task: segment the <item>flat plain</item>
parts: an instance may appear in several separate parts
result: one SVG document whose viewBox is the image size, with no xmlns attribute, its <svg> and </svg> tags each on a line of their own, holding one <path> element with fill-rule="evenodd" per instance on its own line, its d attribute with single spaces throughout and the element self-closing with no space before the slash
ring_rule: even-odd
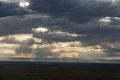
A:
<svg viewBox="0 0 120 80">
<path fill-rule="evenodd" d="M 120 63 L 106 63 L 98 62 L 100 63 L 94 62 L 56 62 L 38 61 L 0 61 L 0 80 L 120 80 Z"/>
</svg>

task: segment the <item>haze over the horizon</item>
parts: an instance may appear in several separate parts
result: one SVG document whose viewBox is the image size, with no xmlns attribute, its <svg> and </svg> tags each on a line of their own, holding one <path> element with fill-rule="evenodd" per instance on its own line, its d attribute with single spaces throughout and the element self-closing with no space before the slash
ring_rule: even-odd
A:
<svg viewBox="0 0 120 80">
<path fill-rule="evenodd" d="M 65 58 L 73 59 L 75 58 L 81 60 L 96 60 L 103 59 L 107 60 L 116 59 L 120 59 L 120 34 L 119 36 L 120 30 L 120 0 L 0 0 L 0 54 L 0 59 L 21 58 L 62 58 L 60 59 Z"/>
</svg>

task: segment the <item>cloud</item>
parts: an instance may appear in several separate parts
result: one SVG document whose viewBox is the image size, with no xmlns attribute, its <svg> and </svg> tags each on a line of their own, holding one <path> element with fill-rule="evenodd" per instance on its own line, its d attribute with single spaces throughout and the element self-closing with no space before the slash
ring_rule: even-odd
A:
<svg viewBox="0 0 120 80">
<path fill-rule="evenodd" d="M 44 41 L 41 43 L 36 43 L 35 37 L 30 36 L 30 34 L 26 35 L 25 34 L 17 35 L 19 34 L 8 36 L 1 38 L 2 43 L 1 41 L 0 43 L 3 44 L 3 43 L 7 45 L 8 46 L 2 45 L 4 46 L 0 45 L 1 48 L 0 49 L 4 48 L 8 50 L 6 51 L 10 50 L 15 53 L 14 54 L 8 53 L 12 56 L 9 57 L 9 59 L 16 58 L 33 58 L 42 59 L 51 58 L 64 59 L 68 59 L 72 60 L 76 59 L 81 60 L 93 60 L 102 59 L 109 56 L 107 53 L 105 53 L 103 48 L 99 46 L 83 46 L 82 42 L 76 41 L 67 40 L 69 39 L 69 37 L 73 38 L 78 36 L 74 34 L 70 34 L 65 32 L 61 32 L 55 31 L 57 32 L 51 32 L 49 29 L 47 34 L 46 30 L 48 29 L 42 28 L 45 32 L 41 32 L 41 28 L 37 29 L 38 30 L 40 30 L 40 32 L 38 31 L 37 32 L 35 31 L 33 35 L 39 34 L 37 35 L 39 35 L 38 39 L 42 39 Z M 58 40 L 59 36 L 61 36 L 63 40 Z M 41 38 L 41 34 L 46 35 L 42 37 Z M 50 40 L 49 37 L 52 37 Z M 63 36 L 66 35 L 66 37 Z M 48 41 L 47 42 L 47 43 L 44 42 Z M 7 37 L 7 41 L 6 39 Z M 74 38 L 73 40 L 75 40 Z M 50 43 L 51 42 L 53 43 Z"/>
<path fill-rule="evenodd" d="M 0 17 L 10 16 L 14 15 L 14 16 L 27 14 L 31 12 L 30 11 L 24 8 L 22 8 L 16 3 L 11 2 L 7 3 L 9 2 L 4 2 L 0 1 Z"/>
<path fill-rule="evenodd" d="M 40 39 L 44 42 L 65 42 L 72 41 L 76 41 L 76 37 L 79 35 L 75 34 L 71 34 L 66 32 L 58 31 L 50 31 L 49 29 L 41 27 L 36 28 L 38 29 L 33 29 L 33 37 L 36 38 Z"/>
<path fill-rule="evenodd" d="M 119 1 L 112 2 L 112 0 L 102 0 L 104 1 L 98 0 L 91 0 L 93 1 L 89 0 L 84 1 L 82 0 L 65 0 L 67 1 L 61 0 L 60 1 L 54 0 L 51 1 L 47 0 L 29 0 L 30 6 L 27 8 L 21 8 L 17 3 L 13 1 L 14 2 L 2 2 L 1 0 L 0 4 L 1 4 L 0 10 L 2 11 L 0 15 L 1 16 L 18 15 L 30 14 L 31 12 L 32 11 L 36 13 L 44 14 L 52 16 L 54 18 L 58 17 L 67 18 L 72 21 L 80 23 L 81 22 L 88 22 L 92 19 L 98 17 L 104 17 L 108 16 L 113 17 L 118 17 L 120 16 L 119 7 L 120 9 Z"/>
<path fill-rule="evenodd" d="M 119 33 L 120 28 L 119 26 L 119 17 L 112 17 L 110 18 L 110 22 L 108 23 L 103 22 L 99 22 L 99 20 L 103 19 L 105 17 L 95 19 L 90 21 L 88 22 L 90 23 L 81 23 L 81 24 L 70 21 L 68 19 L 64 18 L 53 18 L 50 16 L 43 15 L 39 14 L 35 15 L 27 15 L 20 17 L 16 17 L 12 16 L 8 17 L 0 18 L 0 34 L 3 35 L 8 34 L 6 35 L 15 34 L 22 34 L 27 33 L 32 34 L 32 28 L 38 28 L 38 26 L 43 26 L 45 28 L 49 29 L 51 32 L 41 35 L 42 38 L 46 39 L 50 41 L 54 38 L 53 42 L 56 39 L 63 41 L 72 41 L 79 40 L 86 44 L 97 44 L 101 42 L 108 42 L 113 43 L 118 41 L 119 42 L 119 35 L 118 35 L 120 32 Z M 77 37 L 76 37 L 68 35 L 69 34 L 75 34 L 79 36 Z M 118 37 L 113 38 L 114 36 L 118 36 Z M 113 24 L 114 21 L 114 23 L 116 22 L 116 23 L 117 24 Z M 49 36 L 53 36 L 54 37 L 49 37 Z M 36 36 L 39 37 L 41 37 L 40 36 Z M 10 19 L 12 18 L 13 20 Z"/>
<path fill-rule="evenodd" d="M 59 42 L 55 43 L 57 42 L 50 44 L 41 44 L 39 45 L 38 43 L 36 49 L 34 50 L 35 54 L 34 54 L 36 58 L 40 59 L 43 58 L 57 58 L 61 60 L 64 59 L 62 60 L 66 59 L 73 60 L 75 59 L 80 60 L 97 60 L 102 59 L 106 57 L 106 58 L 110 56 L 108 54 L 103 51 L 105 50 L 101 48 L 101 50 L 99 46 L 97 50 L 97 46 L 92 47 L 83 47 L 80 42 L 74 41 L 76 42 Z M 96 49 L 94 48 L 96 47 Z"/>
<path fill-rule="evenodd" d="M 40 13 L 45 14 L 51 15 L 53 17 L 66 17 L 73 21 L 78 22 L 88 22 L 91 18 L 98 17 L 104 17 L 108 16 L 115 17 L 119 17 L 120 15 L 119 7 L 120 8 L 119 2 L 115 2 L 113 3 L 112 1 L 104 0 L 105 1 L 97 0 L 91 0 L 93 1 L 89 0 L 84 1 L 82 0 L 65 0 L 67 1 L 61 0 L 60 1 L 54 0 L 51 1 L 47 0 L 31 0 L 30 3 L 30 5 L 29 9 L 37 11 Z"/>
<path fill-rule="evenodd" d="M 119 7 L 120 9 L 119 1 L 114 2 L 111 0 L 84 0 L 86 1 L 80 0 L 51 0 L 53 1 L 45 0 L 30 0 L 30 4 L 28 8 L 22 8 L 16 3 L 12 3 L 0 2 L 0 10 L 2 10 L 0 13 L 0 37 L 6 36 L 10 36 L 5 38 L 0 42 L 5 43 L 10 45 L 11 44 L 17 44 L 17 46 L 15 50 L 15 53 L 23 54 L 26 53 L 33 53 L 34 49 L 33 49 L 36 44 L 39 46 L 42 45 L 42 46 L 48 44 L 56 44 L 61 43 L 61 44 L 54 48 L 50 48 L 52 45 L 45 47 L 37 47 L 39 48 L 35 50 L 38 55 L 41 50 L 41 56 L 43 52 L 44 54 L 43 55 L 50 57 L 54 55 L 54 56 L 58 57 L 72 57 L 77 58 L 81 56 L 83 56 L 80 58 L 87 59 L 92 59 L 97 56 L 101 56 L 95 53 L 100 53 L 102 56 L 100 58 L 104 56 L 117 56 L 119 53 L 120 45 L 119 47 L 120 38 L 119 36 L 120 32 L 120 14 Z M 79 47 L 75 49 L 76 51 L 79 49 L 81 50 L 90 48 L 91 46 L 94 50 L 94 54 L 90 55 L 92 51 L 90 50 L 88 53 L 79 51 L 78 52 L 67 50 L 66 46 L 64 47 L 59 48 L 59 46 L 64 45 L 68 42 L 68 44 L 72 44 L 72 40 L 74 44 L 77 44 L 76 41 L 81 42 L 80 46 L 73 46 L 75 47 Z M 19 40 L 20 39 L 18 38 L 22 36 L 17 34 L 24 34 L 34 35 L 30 38 Z M 39 25 L 40 26 L 42 26 L 43 30 L 43 32 L 36 32 L 32 32 L 32 29 L 40 29 Z M 102 48 L 100 52 L 96 51 L 93 46 L 98 46 L 98 45 Z M 33 43 L 29 44 L 28 41 L 33 41 Z M 54 52 L 54 50 L 58 50 L 58 52 Z M 15 37 L 14 35 L 20 36 L 19 37 Z M 61 48 L 65 49 L 61 51 Z M 72 46 L 67 46 L 68 48 Z M 64 53 L 60 55 L 61 52 L 62 53 L 62 52 Z M 58 54 L 54 54 L 54 53 L 58 53 Z"/>
<path fill-rule="evenodd" d="M 53 18 L 50 16 L 43 15 L 39 14 L 36 15 L 27 15 L 20 17 L 13 17 L 15 16 L 5 17 L 0 19 L 0 31 L 1 35 L 5 35 L 5 34 L 9 35 L 14 34 L 22 34 L 27 33 L 32 34 L 32 28 L 38 28 L 38 26 L 41 26 L 50 30 L 50 31 L 51 32 L 40 35 L 42 34 L 37 35 L 36 37 L 40 38 L 41 36 L 44 40 L 53 41 L 51 40 L 56 41 L 74 41 L 78 40 L 83 42 L 83 44 L 89 44 L 87 45 L 96 44 L 101 44 L 103 42 L 111 42 L 109 43 L 119 42 L 119 33 L 120 28 L 119 25 L 119 17 L 112 17 L 110 18 L 110 22 L 106 24 L 105 22 L 98 22 L 105 17 L 95 19 L 90 21 L 88 22 L 90 23 L 82 23 L 80 24 L 72 22 L 65 18 Z M 78 35 L 77 37 L 68 35 L 69 34 L 74 34 Z M 116 22 L 116 23 L 116 25 L 111 23 Z M 114 36 L 118 36 L 117 37 L 113 38 Z M 10 19 L 12 18 L 13 20 Z M 116 21 L 118 21 L 117 23 Z"/>
<path fill-rule="evenodd" d="M 0 41 L 0 45 L 1 43 L 0 47 L 1 53 L 0 54 L 4 54 L 2 55 L 6 54 L 7 55 L 11 55 L 9 58 L 9 59 L 13 57 L 15 58 L 16 57 L 21 57 L 19 56 L 24 57 L 22 56 L 23 54 L 25 58 L 25 54 L 26 55 L 30 56 L 32 53 L 32 47 L 31 46 L 34 42 L 34 41 L 30 35 L 31 34 L 15 34 L 17 35 L 12 35 L 4 36 L 0 37 L 1 38 Z"/>
<path fill-rule="evenodd" d="M 7 3 L 11 2 L 14 2 L 15 3 L 19 1 L 20 0 L 0 0 L 0 1 L 5 2 L 9 2 Z"/>
</svg>

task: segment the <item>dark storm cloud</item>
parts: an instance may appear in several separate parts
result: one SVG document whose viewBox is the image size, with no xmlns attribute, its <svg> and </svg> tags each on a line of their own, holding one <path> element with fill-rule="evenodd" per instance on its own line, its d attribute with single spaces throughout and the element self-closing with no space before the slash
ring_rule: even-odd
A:
<svg viewBox="0 0 120 80">
<path fill-rule="evenodd" d="M 96 23 L 92 22 L 88 24 L 89 23 L 78 24 L 80 23 L 75 23 L 66 19 L 62 18 L 55 18 L 47 17 L 49 18 L 42 16 L 44 15 L 25 15 L 27 16 L 16 17 L 12 16 L 8 17 L 0 18 L 0 35 L 13 34 L 31 33 L 32 28 L 36 28 L 41 26 L 44 27 L 45 27 L 53 31 L 59 30 L 62 31 L 70 33 L 82 34 L 95 35 L 113 35 L 118 34 L 120 33 L 120 29 L 119 25 L 101 25 L 103 26 L 99 25 L 103 23 Z"/>
<path fill-rule="evenodd" d="M 56 17 L 64 17 L 76 22 L 87 22 L 91 20 L 92 18 L 101 17 L 109 16 L 113 17 L 120 16 L 120 10 L 119 12 L 120 7 L 119 2 L 117 3 L 112 3 L 112 1 L 108 0 L 109 1 L 94 0 L 90 1 L 92 0 L 30 0 L 30 5 L 27 9 L 19 7 L 20 6 L 16 3 L 10 3 L 4 2 L 0 2 L 0 16 L 18 15 L 27 14 L 30 12 L 27 13 L 28 9 L 34 10 L 32 11 L 37 11 L 38 13 L 45 14 L 52 16 L 53 18 Z"/>
<path fill-rule="evenodd" d="M 33 10 L 35 10 L 39 12 L 40 13 L 51 15 L 53 17 L 66 17 L 70 19 L 71 20 L 78 22 L 86 22 L 90 20 L 91 18 L 98 17 L 102 17 L 109 16 L 113 17 L 120 16 L 120 10 L 119 12 L 120 7 L 119 2 L 117 3 L 113 3 L 112 1 L 108 0 L 109 1 L 94 0 L 90 1 L 92 0 L 31 0 L 30 3 L 31 1 L 30 5 L 31 4 L 29 8 Z"/>
<path fill-rule="evenodd" d="M 87 46 L 100 45 L 104 48 L 108 47 L 108 48 L 112 47 L 116 47 L 114 46 L 115 44 L 117 48 L 118 47 L 120 47 L 119 45 L 120 39 L 119 35 L 117 34 L 113 35 L 85 35 L 82 37 L 80 37 L 80 41 L 82 41 L 83 45 Z M 112 45 L 112 44 L 113 44 L 114 45 Z"/>
<path fill-rule="evenodd" d="M 15 17 L 12 16 L 8 17 L 0 18 L 0 35 L 12 34 L 16 34 L 31 33 L 32 28 L 36 28 L 41 26 L 49 29 L 52 31 L 60 31 L 58 30 L 70 33 L 75 33 L 79 35 L 79 34 L 82 35 L 88 35 L 88 39 L 90 34 L 91 35 L 95 36 L 98 35 L 105 37 L 110 37 L 111 35 L 111 38 L 115 35 L 119 36 L 118 34 L 120 33 L 120 29 L 119 25 L 113 25 L 107 24 L 109 25 L 103 25 L 101 26 L 102 23 L 96 23 L 93 21 L 90 22 L 92 23 L 84 23 L 78 24 L 80 23 L 75 23 L 66 19 L 62 18 L 55 18 L 49 17 L 45 17 L 42 15 L 25 15 L 27 16 Z M 91 36 L 91 40 L 93 39 Z M 100 39 L 97 37 L 96 37 L 96 38 Z M 111 40 L 113 39 L 109 39 Z M 119 40 L 118 38 L 117 40 Z"/>
<path fill-rule="evenodd" d="M 86 35 L 86 36 L 74 38 L 77 40 L 78 40 L 82 41 L 83 44 L 92 45 L 90 46 L 95 45 L 107 42 L 110 42 L 111 44 L 115 42 L 119 42 L 120 41 L 118 33 L 119 35 L 120 31 L 119 22 L 120 20 L 118 19 L 111 19 L 110 23 L 107 24 L 101 23 L 98 21 L 103 17 L 120 17 L 120 2 L 113 3 L 112 1 L 104 0 L 105 1 L 97 0 L 30 0 L 30 6 L 26 9 L 20 7 L 15 3 L 6 3 L 0 2 L 0 15 L 2 18 L 0 18 L 0 35 L 7 34 L 12 34 L 27 33 L 31 33 L 31 29 L 34 28 L 41 26 L 48 28 L 51 30 L 55 31 L 58 30 L 70 33 L 74 33 L 82 35 Z M 28 9 L 36 13 L 38 14 L 34 14 L 28 15 Z M 19 18 L 18 16 L 16 17 L 13 15 L 19 15 Z M 50 17 L 46 17 L 43 15 L 46 15 Z M 4 19 L 3 16 L 7 16 L 9 17 L 4 17 Z M 42 13 L 42 15 L 44 16 L 40 17 Z M 114 36 L 118 36 L 114 38 L 113 39 Z M 8 16 L 11 15 L 11 17 Z M 67 40 L 69 39 L 64 39 Z"/>
<path fill-rule="evenodd" d="M 15 15 L 13 16 L 17 15 L 21 15 L 26 14 L 29 12 L 27 10 L 20 7 L 19 6 L 19 5 L 15 3 L 5 2 L 0 1 L 0 17 L 11 16 Z"/>
</svg>

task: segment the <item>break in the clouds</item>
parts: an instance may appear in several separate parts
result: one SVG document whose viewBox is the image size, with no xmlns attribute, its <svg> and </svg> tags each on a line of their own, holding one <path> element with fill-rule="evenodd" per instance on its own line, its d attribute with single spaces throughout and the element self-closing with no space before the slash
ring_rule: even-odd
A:
<svg viewBox="0 0 120 80">
<path fill-rule="evenodd" d="M 13 58 L 46 58 L 76 58 L 81 60 L 106 59 L 113 59 L 117 57 L 117 60 L 120 56 L 119 57 L 120 49 L 120 35 L 119 37 L 120 31 L 120 10 L 119 12 L 120 6 L 120 1 L 118 0 L 20 0 L 16 1 L 12 0 L 0 0 L 0 50 L 2 51 L 1 56 L 2 54 L 5 59 L 6 57 Z"/>
</svg>

